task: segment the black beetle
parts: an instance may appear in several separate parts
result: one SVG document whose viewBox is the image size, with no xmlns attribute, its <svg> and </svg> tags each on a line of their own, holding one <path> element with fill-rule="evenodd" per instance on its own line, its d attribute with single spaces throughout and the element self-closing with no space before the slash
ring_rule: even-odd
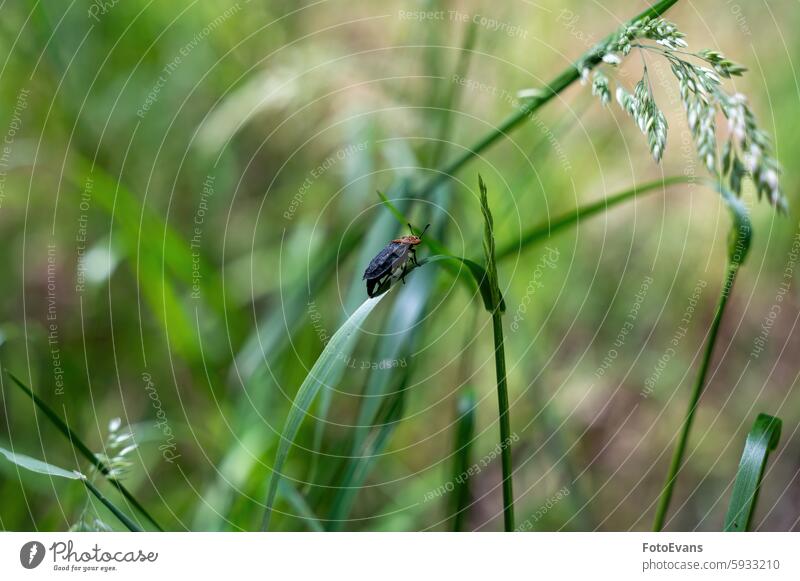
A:
<svg viewBox="0 0 800 581">
<path fill-rule="evenodd" d="M 419 236 L 413 235 L 413 228 L 408 224 L 412 234 L 393 240 L 382 249 L 372 260 L 365 271 L 363 277 L 366 282 L 368 296 L 373 297 L 383 293 L 390 287 L 393 282 L 399 279 L 405 283 L 405 276 L 409 269 L 408 265 L 409 259 L 415 266 L 419 266 L 416 257 L 416 246 L 421 243 L 421 238 L 430 225 L 429 223 Z"/>
</svg>

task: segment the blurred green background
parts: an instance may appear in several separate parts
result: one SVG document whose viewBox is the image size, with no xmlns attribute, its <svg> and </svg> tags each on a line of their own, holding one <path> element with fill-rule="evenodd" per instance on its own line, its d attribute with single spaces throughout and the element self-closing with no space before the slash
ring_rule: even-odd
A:
<svg viewBox="0 0 800 581">
<path fill-rule="evenodd" d="M 132 429 L 139 447 L 127 453 L 124 484 L 170 530 L 257 530 L 277 442 L 294 395 L 330 336 L 367 296 L 360 276 L 372 256 L 403 229 L 374 193 L 379 189 L 456 254 L 479 260 L 483 225 L 477 195 L 478 171 L 489 187 L 499 246 L 577 206 L 663 176 L 703 173 L 690 142 L 673 78 L 653 63 L 657 99 L 671 124 L 667 152 L 660 167 L 650 159 L 645 140 L 614 102 L 606 109 L 578 82 L 422 202 L 409 199 L 441 163 L 457 156 L 515 109 L 517 91 L 542 86 L 608 33 L 646 6 L 644 2 L 535 2 L 199 1 L 188 3 L 49 1 L 5 3 L 0 10 L 0 135 L 0 236 L 5 258 L 0 284 L 0 364 L 30 384 L 93 449 L 101 452 L 113 417 Z M 670 187 L 585 221 L 500 262 L 500 280 L 508 308 L 505 319 L 518 520 L 536 530 L 646 530 L 650 524 L 723 278 L 729 217 L 717 194 L 698 185 Z M 471 462 L 482 464 L 498 441 L 491 320 L 475 293 L 434 264 L 411 273 L 407 286 L 392 291 L 367 321 L 339 382 L 316 404 L 289 457 L 273 529 L 310 530 L 312 512 L 326 528 L 346 530 L 445 530 L 451 528 L 453 453 L 460 399 L 472 391 L 476 403 Z M 685 32 L 691 49 L 715 48 L 748 67 L 750 73 L 726 85 L 746 94 L 765 129 L 774 136 L 790 212 L 783 217 L 745 191 L 754 226 L 753 248 L 733 292 L 671 509 L 668 530 L 720 530 L 745 436 L 759 411 L 782 417 L 785 430 L 765 476 L 754 524 L 757 530 L 797 530 L 800 525 L 797 293 L 789 254 L 798 237 L 797 160 L 800 149 L 797 3 L 680 2 L 666 15 Z M 0 464 L 0 526 L 6 530 L 60 530 L 78 526 L 121 526 L 77 484 L 22 472 L 6 461 Z M 69 469 L 88 466 L 6 375 L 2 377 L 0 445 Z M 502 528 L 499 458 L 470 478 L 472 501 L 463 527 L 476 531 Z M 641 62 L 633 53 L 618 73 L 629 90 L 640 76 Z M 792 285 L 775 310 L 781 283 Z M 343 489 L 348 468 L 362 471 Z"/>
</svg>

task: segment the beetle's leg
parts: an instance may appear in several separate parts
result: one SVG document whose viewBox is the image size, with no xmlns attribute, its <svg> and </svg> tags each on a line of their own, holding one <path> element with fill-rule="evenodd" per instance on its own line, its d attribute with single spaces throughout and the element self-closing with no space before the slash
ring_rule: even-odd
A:
<svg viewBox="0 0 800 581">
<path fill-rule="evenodd" d="M 405 277 L 407 273 L 407 265 L 406 263 L 403 267 L 403 269 L 401 275 L 401 280 L 404 285 L 405 285 Z"/>
<path fill-rule="evenodd" d="M 416 249 L 412 247 L 410 251 L 410 256 L 411 254 L 412 261 L 415 266 L 420 266 L 419 262 L 417 261 L 416 254 Z"/>
</svg>

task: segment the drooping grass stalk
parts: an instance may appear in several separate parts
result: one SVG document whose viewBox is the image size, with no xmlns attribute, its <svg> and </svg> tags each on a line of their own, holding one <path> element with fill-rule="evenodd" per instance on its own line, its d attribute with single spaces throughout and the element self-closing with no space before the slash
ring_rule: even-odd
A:
<svg viewBox="0 0 800 581">
<path fill-rule="evenodd" d="M 729 236 L 727 265 L 725 278 L 711 325 L 699 370 L 690 397 L 688 408 L 683 420 L 677 443 L 674 450 L 667 476 L 661 491 L 653 525 L 653 531 L 659 531 L 663 528 L 677 477 L 683 463 L 683 459 L 697 408 L 704 388 L 720 326 L 737 273 L 746 256 L 750 246 L 752 229 L 747 211 L 740 201 L 736 198 L 719 183 L 715 183 L 717 188 L 731 213 L 733 222 Z"/>
<path fill-rule="evenodd" d="M 509 116 L 492 131 L 479 140 L 454 160 L 437 171 L 435 177 L 431 178 L 414 197 L 425 198 L 471 160 L 529 119 L 537 110 L 580 78 L 581 72 L 577 66 L 570 65 L 543 88 L 541 94 L 529 100 L 517 111 Z M 647 16 L 654 17 L 661 16 L 679 0 L 662 0 L 629 20 L 626 24 L 631 24 Z M 601 61 L 601 56 L 593 47 L 579 60 L 581 67 L 591 70 Z M 613 37 L 612 33 L 595 46 L 603 46 Z"/>
<path fill-rule="evenodd" d="M 513 471 L 511 449 L 511 435 L 509 405 L 501 313 L 501 300 L 496 263 L 492 213 L 489 208 L 487 188 L 479 175 L 479 183 L 481 206 L 485 224 L 484 237 L 484 251 L 486 262 L 486 272 L 491 294 L 491 311 L 492 317 L 499 414 L 503 501 L 504 513 L 504 527 L 507 532 L 512 532 L 515 527 L 514 523 Z"/>
<path fill-rule="evenodd" d="M 780 437 L 782 422 L 779 418 L 762 413 L 758 415 L 746 440 L 738 469 L 724 526 L 725 532 L 744 532 L 748 531 L 755 507 L 762 478 L 769 454 L 777 447 Z"/>
<path fill-rule="evenodd" d="M 47 404 L 26 385 L 13 374 L 6 370 L 8 376 L 35 404 L 40 410 L 82 456 L 103 475 L 110 484 L 119 491 L 130 504 L 139 512 L 150 521 L 155 528 L 160 531 L 164 530 L 127 488 L 116 479 L 110 476 L 110 467 L 100 460 L 80 438 Z"/>
</svg>

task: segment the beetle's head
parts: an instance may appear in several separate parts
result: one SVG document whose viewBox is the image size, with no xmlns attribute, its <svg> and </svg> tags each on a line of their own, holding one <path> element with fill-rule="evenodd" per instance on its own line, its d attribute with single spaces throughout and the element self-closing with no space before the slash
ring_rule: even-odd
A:
<svg viewBox="0 0 800 581">
<path fill-rule="evenodd" d="M 427 230 L 431 224 L 426 225 L 426 226 L 422 233 L 418 236 L 414 235 L 413 230 L 410 224 L 408 224 L 409 228 L 412 232 L 411 235 L 404 236 L 398 239 L 393 240 L 393 242 L 397 242 L 413 246 L 420 245 L 422 237 Z"/>
<path fill-rule="evenodd" d="M 407 235 L 392 241 L 413 246 L 419 245 L 421 242 L 421 238 L 415 235 Z"/>
</svg>

